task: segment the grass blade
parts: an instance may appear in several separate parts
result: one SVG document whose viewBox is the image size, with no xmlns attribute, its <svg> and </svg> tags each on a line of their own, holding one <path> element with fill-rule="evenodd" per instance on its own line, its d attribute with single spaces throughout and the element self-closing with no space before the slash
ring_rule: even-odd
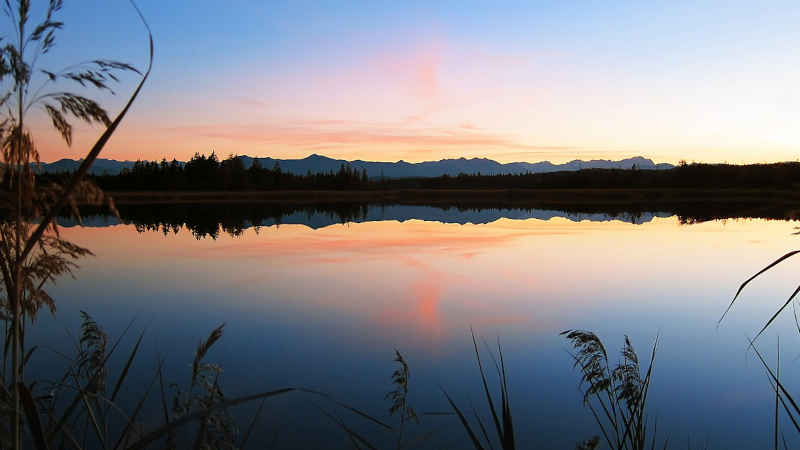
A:
<svg viewBox="0 0 800 450">
<path fill-rule="evenodd" d="M 779 401 L 780 399 L 781 404 L 786 412 L 797 432 L 800 433 L 800 423 L 798 423 L 793 414 L 784 400 L 783 396 L 779 396 Z M 770 384 L 773 388 L 777 387 L 770 378 Z"/>
<path fill-rule="evenodd" d="M 210 407 L 185 416 L 181 418 L 148 433 L 143 437 L 128 448 L 128 450 L 139 450 L 145 448 L 171 431 L 191 422 L 202 418 L 215 411 L 260 399 L 276 396 L 295 391 L 295 388 L 284 388 L 276 390 L 240 397 L 218 403 Z"/>
<path fill-rule="evenodd" d="M 644 405 L 646 405 L 647 398 L 652 378 L 653 368 L 660 337 L 661 336 L 657 335 L 651 352 L 651 356 L 648 368 L 643 385 L 642 393 L 641 406 L 639 413 L 638 419 L 640 423 L 642 423 L 644 411 Z"/>
<path fill-rule="evenodd" d="M 750 340 L 751 347 L 753 348 L 757 356 L 768 372 L 768 373 L 772 379 L 780 389 L 784 397 L 788 399 L 794 410 L 796 414 L 800 415 L 800 408 L 796 403 L 793 398 L 778 379 L 771 369 L 767 364 L 763 357 L 755 346 L 753 341 Z"/>
<path fill-rule="evenodd" d="M 41 450 L 48 450 L 47 441 L 41 425 L 38 409 L 27 386 L 26 386 L 21 381 L 18 385 L 23 407 L 27 416 L 29 429 L 35 445 L 36 449 Z"/>
<path fill-rule="evenodd" d="M 162 369 L 163 361 L 159 361 L 158 369 L 158 373 L 160 388 L 160 396 L 163 414 L 164 414 L 164 424 L 168 426 L 170 423 L 169 407 L 168 409 L 164 386 L 163 377 L 163 371 Z M 175 448 L 174 441 L 175 438 L 174 433 L 170 433 L 167 438 L 167 448 Z"/>
<path fill-rule="evenodd" d="M 310 389 L 300 388 L 295 388 L 299 392 L 310 393 L 324 398 L 329 401 L 362 417 L 388 430 L 393 430 L 393 427 L 356 408 L 343 403 L 337 400 L 328 394 Z"/>
<path fill-rule="evenodd" d="M 503 428 L 504 432 L 503 439 L 503 448 L 507 450 L 516 448 L 515 445 L 515 440 L 509 396 L 507 378 L 502 350 L 498 338 L 498 350 L 502 375 L 501 380 L 501 403 L 503 419 Z"/>
<path fill-rule="evenodd" d="M 118 439 L 114 447 L 115 450 L 119 448 L 126 439 L 129 433 L 134 427 L 136 419 L 144 404 L 146 399 L 155 383 L 157 377 L 160 378 L 161 368 L 161 363 L 159 363 L 158 371 L 157 375 L 153 378 L 144 394 L 140 399 L 130 417 Z"/>
<path fill-rule="evenodd" d="M 124 381 L 131 366 L 135 356 L 137 353 L 145 332 L 142 332 L 139 337 L 116 383 L 110 399 L 112 402 L 115 401 L 117 395 Z"/>
<path fill-rule="evenodd" d="M 100 443 L 103 449 L 107 449 L 103 431 L 102 430 L 100 424 L 88 398 L 86 394 L 85 390 L 79 388 L 79 395 L 81 396 L 84 406 L 94 430 L 98 440 Z M 76 382 L 77 385 L 77 379 Z"/>
<path fill-rule="evenodd" d="M 494 450 L 493 446 L 489 437 L 486 429 L 482 420 L 476 410 L 473 407 L 473 412 L 476 420 L 489 448 L 489 450 Z"/>
<path fill-rule="evenodd" d="M 472 429 L 468 422 L 460 410 L 456 405 L 452 399 L 443 388 L 442 391 L 446 397 L 449 403 L 459 418 L 463 426 L 471 439 L 476 450 L 484 450 L 479 440 Z"/>
<path fill-rule="evenodd" d="M 35 350 L 37 350 L 39 346 L 32 346 L 34 347 L 30 348 L 23 359 L 21 367 L 24 369 L 27 365 L 27 364 Z"/>
<path fill-rule="evenodd" d="M 654 427 L 652 435 L 651 446 L 650 445 L 651 450 L 656 450 L 656 439 L 658 428 L 658 421 L 657 416 L 654 422 Z"/>
<path fill-rule="evenodd" d="M 474 331 L 471 329 L 472 338 L 477 361 L 485 393 L 496 429 L 499 438 L 503 443 L 503 431 L 501 427 L 501 423 L 498 417 L 485 376 L 480 357 L 479 350 L 478 350 Z"/>
<path fill-rule="evenodd" d="M 609 448 L 614 448 L 614 444 L 606 429 L 595 408 L 591 403 L 586 403 L 586 405 L 589 409 L 593 416 L 609 446 Z"/>
<path fill-rule="evenodd" d="M 371 450 L 379 450 L 362 436 L 358 433 L 347 426 L 344 422 L 333 415 L 329 413 L 322 408 L 318 407 L 322 413 L 332 421 L 344 431 L 347 435 L 353 445 L 356 449 L 360 449 L 362 445 Z"/>
<path fill-rule="evenodd" d="M 779 403 L 780 391 L 776 382 L 775 389 L 775 395 L 774 418 L 774 449 L 779 450 L 779 422 L 778 418 L 779 408 Z M 779 382 L 780 376 L 780 342 L 778 337 L 777 352 L 777 356 L 776 377 Z"/>
<path fill-rule="evenodd" d="M 788 253 L 782 256 L 761 270 L 741 284 L 736 293 L 734 297 L 717 323 L 721 323 L 735 302 L 742 291 L 749 283 L 762 274 L 783 261 L 799 253 L 800 253 L 800 250 L 796 250 Z"/>
<path fill-rule="evenodd" d="M 259 419 L 263 409 L 266 399 L 262 399 L 258 409 L 251 422 L 243 438 L 239 448 L 243 450 L 245 448 L 248 441 Z"/>
<path fill-rule="evenodd" d="M 800 294 L 800 286 L 798 286 L 785 303 L 778 309 L 757 334 L 753 340 L 753 341 L 757 340 L 760 335 L 768 328 L 777 317 L 792 301 L 799 292 Z"/>
<path fill-rule="evenodd" d="M 76 409 L 79 404 L 81 400 L 80 394 L 76 394 L 75 398 L 73 400 L 63 413 L 53 429 L 50 432 L 48 436 L 48 442 L 52 442 L 55 437 L 63 430 L 67 430 L 64 427 L 71 416 Z M 80 389 L 79 385 L 77 389 Z"/>
</svg>

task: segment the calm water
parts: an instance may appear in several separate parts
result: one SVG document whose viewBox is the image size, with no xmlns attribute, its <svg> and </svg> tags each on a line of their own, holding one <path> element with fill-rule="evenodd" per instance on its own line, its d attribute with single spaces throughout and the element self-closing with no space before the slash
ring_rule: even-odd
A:
<svg viewBox="0 0 800 450">
<path fill-rule="evenodd" d="M 169 225 L 94 217 L 62 230 L 66 237 L 93 250 L 96 256 L 85 260 L 75 279 L 63 279 L 50 290 L 59 308 L 55 318 L 42 314 L 31 340 L 65 352 L 80 323 L 79 310 L 88 311 L 115 337 L 135 318 L 123 346 L 131 348 L 139 331 L 146 330 L 145 346 L 134 374 L 142 381 L 128 386 L 133 395 L 149 381 L 158 357 L 166 358 L 167 379 L 186 383 L 195 346 L 216 325 L 226 323 L 225 335 L 207 359 L 224 366 L 223 385 L 230 397 L 292 385 L 321 390 L 385 419 L 394 348 L 403 352 L 412 370 L 410 401 L 418 412 L 448 410 L 440 386 L 460 404 L 487 412 L 471 347 L 470 326 L 493 346 L 500 337 L 509 373 L 513 410 L 521 447 L 568 448 L 599 432 L 582 406 L 578 379 L 560 331 L 573 327 L 597 331 L 611 350 L 619 348 L 626 333 L 644 356 L 658 334 L 661 338 L 649 404 L 660 429 L 673 442 L 709 443 L 712 448 L 760 448 L 770 444 L 773 401 L 763 369 L 745 343 L 796 286 L 799 261 L 777 268 L 748 289 L 721 328 L 716 322 L 741 281 L 797 244 L 793 222 L 744 219 L 687 224 L 668 213 L 621 214 L 615 218 L 602 214 L 567 214 L 554 211 L 463 211 L 401 206 L 366 208 L 343 225 L 334 213 L 295 212 L 275 218 L 241 219 L 212 234 L 208 223 L 184 227 L 173 217 Z M 380 443 L 385 437 L 374 427 L 320 399 L 299 394 L 268 401 L 259 439 L 282 448 L 349 447 L 346 437 L 318 410 L 332 411 Z M 796 379 L 800 340 L 789 311 L 758 342 L 773 362 L 779 335 L 785 380 Z M 411 436 L 435 429 L 429 447 L 460 447 L 468 441 L 454 417 L 432 416 L 406 431 Z M 44 374 L 61 366 L 60 358 L 43 350 L 33 371 Z"/>
</svg>

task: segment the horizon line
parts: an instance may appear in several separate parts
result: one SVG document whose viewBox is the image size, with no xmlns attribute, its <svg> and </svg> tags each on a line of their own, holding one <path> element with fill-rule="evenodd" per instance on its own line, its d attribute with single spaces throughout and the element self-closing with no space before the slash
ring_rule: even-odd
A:
<svg viewBox="0 0 800 450">
<path fill-rule="evenodd" d="M 579 157 L 567 161 L 563 163 L 555 163 L 548 159 L 533 161 L 525 161 L 521 160 L 504 163 L 487 156 L 467 158 L 463 156 L 454 158 L 443 158 L 436 160 L 431 160 L 409 161 L 402 159 L 394 161 L 389 161 L 357 159 L 350 159 L 338 158 L 324 155 L 314 152 L 304 157 L 290 158 L 281 158 L 269 156 L 253 156 L 245 154 L 238 154 L 232 153 L 222 158 L 213 150 L 208 153 L 196 153 L 207 156 L 214 153 L 221 160 L 230 156 L 246 157 L 253 159 L 263 159 L 300 161 L 314 157 L 320 157 L 336 161 L 343 161 L 349 163 L 357 162 L 380 163 L 395 164 L 399 163 L 418 164 L 435 162 L 464 160 L 468 161 L 479 160 L 483 160 L 495 162 L 502 165 L 513 164 L 527 164 L 548 163 L 556 165 L 561 165 L 576 162 L 585 162 L 600 161 L 617 162 L 626 160 L 639 158 L 648 160 L 655 164 L 675 164 L 667 162 L 657 162 L 651 158 L 640 154 L 617 159 L 603 158 L 599 158 L 583 159 Z M 186 162 L 192 158 L 185 160 L 180 160 L 176 158 L 168 159 L 165 156 L 160 159 L 118 159 L 111 157 L 108 158 L 98 157 L 97 160 L 103 160 L 121 162 L 130 162 L 134 163 L 138 161 L 147 162 L 159 162 L 165 160 L 170 163 L 173 160 L 180 162 Z M 65 157 L 50 161 L 42 161 L 41 164 L 51 164 L 62 161 L 81 161 L 85 158 L 74 158 Z M 775 163 L 784 162 L 792 162 L 790 161 L 775 161 Z M 690 161 L 693 163 L 697 161 Z"/>
</svg>

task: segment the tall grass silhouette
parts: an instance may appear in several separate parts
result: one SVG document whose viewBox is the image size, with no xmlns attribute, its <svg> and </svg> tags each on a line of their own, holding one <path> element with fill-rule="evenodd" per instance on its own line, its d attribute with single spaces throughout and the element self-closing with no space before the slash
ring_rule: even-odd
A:
<svg viewBox="0 0 800 450">
<path fill-rule="evenodd" d="M 176 396 L 168 410 L 161 364 L 133 411 L 124 411 L 116 402 L 143 340 L 141 334 L 112 386 L 109 360 L 118 350 L 122 337 L 112 343 L 102 327 L 85 312 L 75 356 L 65 373 L 56 381 L 26 379 L 24 372 L 37 347 L 25 349 L 25 330 L 43 307 L 55 314 L 56 302 L 45 291 L 48 284 L 77 268 L 78 260 L 92 252 L 62 238 L 54 220 L 65 207 L 79 220 L 78 204 L 106 205 L 114 213 L 114 204 L 85 176 L 130 109 L 148 79 L 153 65 L 154 43 L 148 24 L 134 2 L 130 2 L 147 30 L 150 56 L 144 72 L 127 63 L 105 59 L 91 60 L 58 70 L 40 67 L 55 45 L 57 32 L 65 25 L 56 18 L 63 7 L 63 0 L 43 0 L 41 21 L 31 24 L 32 0 L 4 0 L 0 6 L 12 23 L 13 36 L 3 36 L 4 44 L 0 49 L 0 81 L 9 89 L 0 95 L 0 148 L 3 157 L 0 166 L 0 209 L 7 213 L 0 223 L 0 271 L 3 297 L 0 303 L 0 315 L 5 325 L 2 372 L 0 376 L 0 448 L 90 448 L 139 449 L 165 439 L 167 448 L 176 448 L 176 430 L 189 424 L 197 424 L 194 448 L 232 448 L 239 445 L 227 409 L 236 405 L 292 392 L 290 387 L 237 398 L 226 398 L 221 392 L 217 367 L 203 362 L 207 352 L 222 335 L 222 327 L 216 329 L 199 345 L 193 362 L 190 388 Z M 62 182 L 40 183 L 37 176 L 39 157 L 34 138 L 27 127 L 29 111 L 40 106 L 67 145 L 72 145 L 73 121 L 104 125 L 105 129 L 84 157 L 79 168 Z M 66 85 L 112 93 L 111 85 L 119 81 L 123 72 L 135 73 L 141 78 L 120 112 L 113 119 L 99 103 L 81 93 L 65 90 Z M 161 386 L 164 424 L 148 431 L 142 428 L 138 415 L 157 380 Z"/>
<path fill-rule="evenodd" d="M 8 89 L 0 95 L 0 149 L 2 153 L 2 191 L 0 207 L 9 212 L 9 219 L 0 222 L 0 267 L 4 291 L 2 306 L 7 332 L 5 337 L 3 375 L 4 395 L 0 396 L 5 420 L 0 428 L 0 445 L 16 449 L 22 448 L 23 405 L 28 412 L 29 428 L 39 437 L 34 441 L 38 447 L 48 444 L 39 432 L 42 426 L 29 411 L 35 406 L 24 376 L 24 367 L 28 354 L 25 349 L 26 318 L 31 321 L 43 306 L 55 312 L 56 304 L 43 288 L 59 276 L 72 273 L 78 259 L 89 254 L 89 250 L 62 239 L 53 220 L 62 209 L 69 206 L 76 215 L 78 201 L 100 204 L 106 200 L 101 191 L 84 176 L 127 113 L 149 76 L 153 58 L 153 39 L 148 27 L 150 56 L 147 68 L 143 73 L 128 63 L 105 59 L 95 59 L 59 70 L 43 68 L 47 56 L 54 48 L 57 32 L 65 25 L 56 18 L 63 6 L 63 0 L 50 0 L 42 6 L 43 18 L 31 24 L 33 7 L 31 0 L 5 0 L 0 6 L 11 22 L 12 36 L 4 36 L 4 45 L 0 50 L 0 81 Z M 42 108 L 67 145 L 72 145 L 72 121 L 105 125 L 105 130 L 88 152 L 78 170 L 63 184 L 39 185 L 36 174 L 39 157 L 34 137 L 27 127 L 29 112 L 34 108 Z M 81 93 L 64 89 L 69 84 L 81 90 L 91 89 L 113 93 L 111 87 L 123 72 L 135 72 L 142 78 L 122 109 L 113 120 L 99 103 Z M 131 3 L 146 26 L 146 22 L 135 4 Z"/>
<path fill-rule="evenodd" d="M 780 348 L 778 348 L 778 361 L 775 370 L 770 366 L 756 345 L 758 339 L 791 304 L 793 308 L 793 313 L 796 329 L 800 335 L 800 324 L 794 302 L 800 292 L 799 285 L 766 321 L 753 338 L 747 341 L 766 371 L 771 387 L 775 393 L 774 448 L 779 448 L 778 430 L 779 426 L 779 405 L 785 412 L 795 431 L 800 435 L 800 407 L 794 397 L 780 379 Z M 738 288 L 734 296 L 718 321 L 720 325 L 734 306 L 740 295 L 751 282 L 787 260 L 798 254 L 800 249 L 786 253 L 769 264 L 744 281 Z"/>
<path fill-rule="evenodd" d="M 648 365 L 644 374 L 637 354 L 627 335 L 620 353 L 622 359 L 612 368 L 606 348 L 597 335 L 590 331 L 578 330 L 567 330 L 561 333 L 573 346 L 574 367 L 581 373 L 581 385 L 584 389 L 583 403 L 590 411 L 601 431 L 603 438 L 611 449 L 620 450 L 626 449 L 635 450 L 656 449 L 657 423 L 650 429 L 646 407 L 658 343 L 658 337 L 653 346 Z"/>
<path fill-rule="evenodd" d="M 510 402 L 509 388 L 502 348 L 498 342 L 497 350 L 499 361 L 490 353 L 497 374 L 499 386 L 499 398 L 496 407 L 486 376 L 474 332 L 472 332 L 473 347 L 484 394 L 492 421 L 489 425 L 493 425 L 493 433 L 489 433 L 486 425 L 476 409 L 472 411 L 477 430 L 461 409 L 446 391 L 442 390 L 449 404 L 467 433 L 475 450 L 494 449 L 493 441 L 497 443 L 498 447 L 505 450 L 516 449 L 516 441 Z M 494 435 L 494 440 L 489 436 Z"/>
<path fill-rule="evenodd" d="M 229 412 L 230 408 L 248 402 L 282 395 L 297 390 L 293 388 L 285 388 L 234 398 L 225 395 L 221 383 L 221 368 L 205 360 L 213 345 L 222 338 L 224 325 L 217 327 L 199 345 L 192 360 L 189 386 L 183 389 L 175 385 L 174 394 L 170 399 L 164 385 L 163 360 L 159 361 L 157 369 L 146 386 L 145 392 L 138 397 L 132 410 L 125 410 L 118 405 L 118 397 L 123 386 L 129 382 L 128 375 L 140 348 L 145 333 L 139 335 L 118 374 L 112 374 L 109 362 L 127 333 L 127 329 L 117 340 L 112 342 L 107 333 L 89 314 L 82 312 L 82 323 L 75 357 L 70 361 L 63 375 L 54 381 L 41 381 L 35 386 L 20 385 L 30 444 L 37 449 L 58 448 L 86 449 L 90 448 L 143 449 L 155 444 L 167 449 L 188 448 L 190 441 L 193 448 L 244 448 L 259 414 L 255 415 L 247 433 L 242 434 Z M 162 412 L 161 424 L 145 426 L 153 420 L 141 417 L 142 409 L 157 385 L 159 389 Z"/>
</svg>

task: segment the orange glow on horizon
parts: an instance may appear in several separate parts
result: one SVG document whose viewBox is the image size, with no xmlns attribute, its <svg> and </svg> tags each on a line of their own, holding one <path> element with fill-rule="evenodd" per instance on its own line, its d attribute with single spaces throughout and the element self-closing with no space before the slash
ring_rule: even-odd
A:
<svg viewBox="0 0 800 450">
<path fill-rule="evenodd" d="M 146 91 L 100 156 L 119 160 L 189 159 L 196 152 L 296 159 L 315 153 L 347 160 L 422 162 L 447 158 L 489 158 L 504 163 L 521 161 L 562 163 L 575 159 L 620 159 L 640 155 L 661 162 L 689 161 L 745 163 L 795 160 L 800 157 L 800 136 L 793 122 L 795 102 L 773 104 L 760 100 L 772 91 L 756 77 L 749 81 L 753 89 L 747 92 L 734 82 L 704 83 L 672 86 L 672 90 L 656 90 L 648 80 L 634 79 L 621 84 L 618 72 L 587 74 L 568 71 L 557 77 L 548 68 L 574 65 L 569 53 L 500 54 L 484 49 L 463 48 L 445 40 L 430 39 L 426 42 L 414 42 L 403 48 L 379 49 L 352 61 L 323 70 L 278 75 L 265 73 L 263 68 L 227 75 L 225 91 L 206 91 L 202 80 L 195 88 L 204 95 Z M 82 157 L 102 130 L 76 124 L 73 148 L 66 148 L 43 116 L 31 121 L 43 161 Z M 742 98 L 731 98 L 730 89 L 736 89 Z"/>
</svg>

